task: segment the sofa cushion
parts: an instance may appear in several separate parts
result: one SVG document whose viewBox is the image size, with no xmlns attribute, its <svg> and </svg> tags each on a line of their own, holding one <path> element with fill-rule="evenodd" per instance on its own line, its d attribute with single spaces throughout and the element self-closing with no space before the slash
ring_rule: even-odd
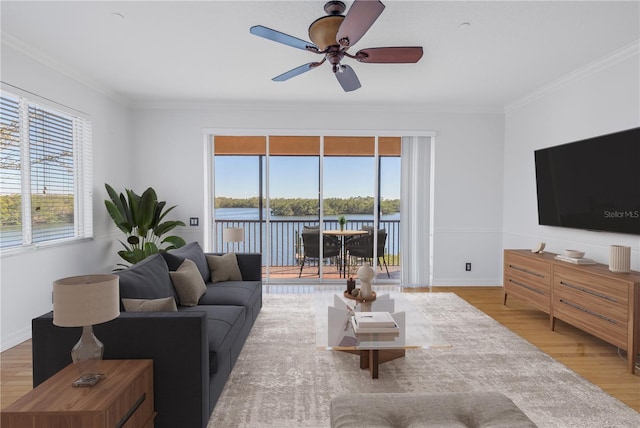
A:
<svg viewBox="0 0 640 428">
<path fill-rule="evenodd" d="M 207 329 L 209 349 L 209 371 L 212 375 L 218 371 L 219 364 L 229 357 L 233 343 L 239 335 L 246 318 L 246 308 L 239 306 L 205 306 L 201 305 L 192 307 L 180 307 L 180 312 L 190 311 L 201 312 L 206 312 L 207 316 Z"/>
<path fill-rule="evenodd" d="M 120 298 L 149 299 L 154 299 L 170 297 L 177 298 L 169 273 L 169 269 L 163 257 L 159 254 L 155 254 L 124 270 L 114 273 L 119 276 L 119 282 Z"/>
<path fill-rule="evenodd" d="M 207 254 L 206 257 L 211 274 L 210 282 L 215 283 L 225 281 L 242 281 L 242 275 L 240 271 L 235 253 L 228 253 L 220 256 Z"/>
<path fill-rule="evenodd" d="M 184 259 L 190 259 L 195 263 L 205 283 L 210 281 L 210 270 L 204 253 L 198 242 L 191 242 L 185 246 L 165 252 L 161 253 L 162 254 L 171 270 L 177 270 Z"/>
<path fill-rule="evenodd" d="M 153 299 L 130 299 L 124 298 L 122 301 L 124 308 L 126 312 L 172 312 L 177 311 L 177 306 L 173 297 L 165 297 L 167 298 Z"/>
<path fill-rule="evenodd" d="M 184 260 L 177 270 L 170 272 L 170 276 L 179 298 L 180 305 L 185 306 L 193 306 L 197 305 L 200 298 L 206 291 L 206 286 L 195 263 L 189 259 L 184 259 Z"/>
<path fill-rule="evenodd" d="M 209 283 L 206 291 L 199 301 L 199 305 L 226 305 L 243 306 L 251 309 L 255 304 L 257 299 L 261 298 L 261 281 L 228 281 L 213 284 Z"/>
</svg>

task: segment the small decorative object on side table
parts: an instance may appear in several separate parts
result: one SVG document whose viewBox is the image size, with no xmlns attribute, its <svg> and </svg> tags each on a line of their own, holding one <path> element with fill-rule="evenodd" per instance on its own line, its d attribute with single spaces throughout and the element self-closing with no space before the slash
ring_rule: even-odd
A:
<svg viewBox="0 0 640 428">
<path fill-rule="evenodd" d="M 75 388 L 70 385 L 77 375 L 77 369 L 71 364 L 4 409 L 1 414 L 0 426 L 16 428 L 43 428 L 56 427 L 79 428 L 96 428 L 129 427 L 152 428 L 154 424 L 153 367 L 153 360 L 101 360 L 99 369 L 108 376 L 92 388 Z"/>
</svg>

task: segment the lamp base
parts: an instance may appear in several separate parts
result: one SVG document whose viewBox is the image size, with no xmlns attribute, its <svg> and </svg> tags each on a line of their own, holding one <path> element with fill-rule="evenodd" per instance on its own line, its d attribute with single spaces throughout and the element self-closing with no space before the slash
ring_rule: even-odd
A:
<svg viewBox="0 0 640 428">
<path fill-rule="evenodd" d="M 87 374 L 83 375 L 74 381 L 72 384 L 75 387 L 90 387 L 95 385 L 101 380 L 105 378 L 105 374 L 101 374 Z"/>
<path fill-rule="evenodd" d="M 73 382 L 73 386 L 93 386 L 106 376 L 100 373 L 101 369 L 101 365 L 104 349 L 103 344 L 97 339 L 93 333 L 93 327 L 91 325 L 83 327 L 81 338 L 72 350 L 71 354 L 73 362 L 78 370 L 80 377 Z"/>
</svg>

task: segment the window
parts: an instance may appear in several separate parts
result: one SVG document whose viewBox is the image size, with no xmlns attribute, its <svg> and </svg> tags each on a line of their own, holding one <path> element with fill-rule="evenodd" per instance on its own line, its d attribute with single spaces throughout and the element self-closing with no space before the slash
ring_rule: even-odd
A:
<svg viewBox="0 0 640 428">
<path fill-rule="evenodd" d="M 0 128 L 1 132 L 0 151 L 0 249 L 16 248 L 63 240 L 88 238 L 92 236 L 91 123 L 85 118 L 25 97 L 2 91 L 0 95 Z"/>
</svg>

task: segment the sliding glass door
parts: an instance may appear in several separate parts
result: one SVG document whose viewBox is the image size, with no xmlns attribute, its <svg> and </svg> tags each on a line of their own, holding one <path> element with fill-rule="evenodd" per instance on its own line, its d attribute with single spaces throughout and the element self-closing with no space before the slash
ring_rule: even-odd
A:
<svg viewBox="0 0 640 428">
<path fill-rule="evenodd" d="M 359 266 L 366 261 L 376 266 L 379 280 L 399 279 L 399 235 L 400 138 L 292 136 L 214 136 L 213 162 L 214 242 L 216 251 L 242 251 L 263 253 L 265 279 L 303 281 L 311 279 L 336 280 L 355 275 Z M 227 229 L 243 229 L 242 239 L 227 240 Z M 360 252 L 348 248 L 351 239 L 364 243 Z"/>
</svg>

